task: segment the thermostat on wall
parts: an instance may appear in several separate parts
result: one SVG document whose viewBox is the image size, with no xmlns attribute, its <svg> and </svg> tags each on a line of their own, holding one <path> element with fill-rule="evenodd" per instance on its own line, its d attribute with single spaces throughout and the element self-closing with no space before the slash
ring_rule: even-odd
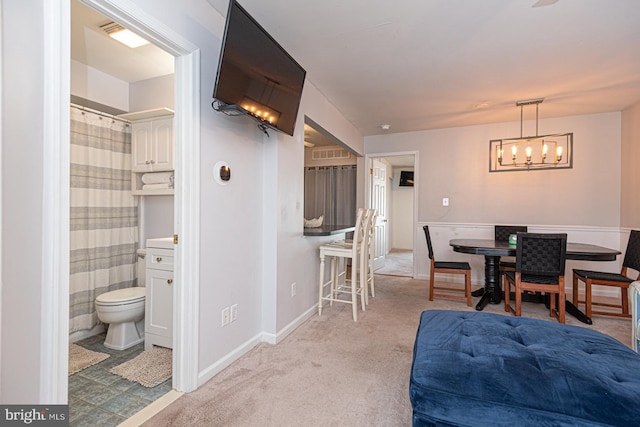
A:
<svg viewBox="0 0 640 427">
<path fill-rule="evenodd" d="M 215 164 L 214 169 L 214 177 L 216 181 L 221 185 L 226 185 L 229 183 L 231 176 L 231 171 L 229 166 L 225 161 L 220 161 Z"/>
</svg>

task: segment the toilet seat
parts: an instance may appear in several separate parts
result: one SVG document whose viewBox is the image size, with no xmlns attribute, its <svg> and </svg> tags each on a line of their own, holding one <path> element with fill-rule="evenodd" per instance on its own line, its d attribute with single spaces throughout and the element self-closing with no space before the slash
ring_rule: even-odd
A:
<svg viewBox="0 0 640 427">
<path fill-rule="evenodd" d="M 144 301 L 145 297 L 145 287 L 131 287 L 103 293 L 96 298 L 96 304 L 103 306 L 112 306 L 133 304 L 139 302 Z"/>
</svg>

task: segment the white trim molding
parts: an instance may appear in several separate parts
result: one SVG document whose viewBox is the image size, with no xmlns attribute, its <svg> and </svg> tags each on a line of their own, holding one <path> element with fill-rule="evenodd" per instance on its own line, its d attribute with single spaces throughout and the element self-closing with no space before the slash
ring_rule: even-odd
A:
<svg viewBox="0 0 640 427">
<path fill-rule="evenodd" d="M 364 185 L 365 189 L 364 206 L 371 207 L 371 180 L 368 172 L 372 167 L 372 163 L 373 159 L 379 158 L 403 156 L 413 156 L 414 160 L 413 168 L 414 172 L 413 201 L 413 227 L 417 228 L 419 213 L 419 202 L 418 197 L 420 193 L 420 182 L 419 159 L 420 153 L 417 149 L 413 151 L 407 151 L 365 154 L 365 172 Z M 417 260 L 415 255 L 419 244 L 414 234 L 413 245 L 413 260 L 412 277 L 417 279 L 419 273 Z"/>
<path fill-rule="evenodd" d="M 211 379 L 217 374 L 236 361 L 245 354 L 261 343 L 262 334 L 257 334 L 252 338 L 243 343 L 234 350 L 205 369 L 201 372 L 198 378 L 198 387 Z"/>
<path fill-rule="evenodd" d="M 173 368 L 175 373 L 174 388 L 179 391 L 190 392 L 198 387 L 199 322 L 200 220 L 200 107 L 198 95 L 200 91 L 200 52 L 196 50 L 190 53 L 176 58 L 175 96 L 176 103 L 175 134 L 176 146 L 175 155 L 177 186 L 174 199 L 175 207 L 179 210 L 175 216 L 175 229 L 179 239 L 177 247 L 175 277 L 180 286 L 174 287 L 174 348 L 179 349 L 175 354 Z"/>
<path fill-rule="evenodd" d="M 43 164 L 42 257 L 41 308 L 40 336 L 41 340 L 39 402 L 67 404 L 68 365 L 69 279 L 69 187 L 70 149 L 69 145 L 70 43 L 70 4 L 68 0 L 57 2 L 44 2 L 44 70 L 43 118 Z"/>
<path fill-rule="evenodd" d="M 44 29 L 46 44 L 44 63 L 47 71 L 45 86 L 44 125 L 49 144 L 45 144 L 43 212 L 50 214 L 43 218 L 43 256 L 41 378 L 40 401 L 50 403 L 66 403 L 68 387 L 67 365 L 68 361 L 69 275 L 68 271 L 69 259 L 68 233 L 69 156 L 68 140 L 69 136 L 70 62 L 69 42 L 70 34 L 70 0 L 57 2 L 46 2 Z M 128 0 L 80 0 L 86 5 L 139 33 L 159 47 L 176 56 L 176 115 L 174 121 L 176 132 L 176 161 L 181 179 L 177 180 L 175 211 L 175 229 L 181 239 L 176 248 L 176 279 L 181 285 L 174 303 L 174 387 L 180 391 L 193 391 L 198 385 L 198 337 L 199 313 L 197 304 L 199 285 L 199 188 L 200 112 L 199 105 L 200 83 L 200 55 L 197 47 Z"/>
</svg>

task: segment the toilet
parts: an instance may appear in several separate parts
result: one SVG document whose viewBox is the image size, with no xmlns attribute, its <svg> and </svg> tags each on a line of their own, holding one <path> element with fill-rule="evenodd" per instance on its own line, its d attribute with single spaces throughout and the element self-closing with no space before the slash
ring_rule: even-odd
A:
<svg viewBox="0 0 640 427">
<path fill-rule="evenodd" d="M 116 350 L 124 350 L 144 341 L 145 288 L 146 265 L 145 261 L 146 249 L 139 249 L 137 266 L 138 286 L 116 290 L 104 293 L 98 296 L 95 301 L 97 315 L 100 321 L 108 325 L 107 335 L 104 343 L 105 347 Z"/>
</svg>

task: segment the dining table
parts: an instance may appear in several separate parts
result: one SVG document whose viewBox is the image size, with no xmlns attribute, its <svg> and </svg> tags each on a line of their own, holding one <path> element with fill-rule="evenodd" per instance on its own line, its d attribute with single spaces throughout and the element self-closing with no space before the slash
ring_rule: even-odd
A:
<svg viewBox="0 0 640 427">
<path fill-rule="evenodd" d="M 481 296 L 480 300 L 476 305 L 476 310 L 480 311 L 484 309 L 488 303 L 499 304 L 502 299 L 502 292 L 500 282 L 500 271 L 499 266 L 501 257 L 506 256 L 516 257 L 516 245 L 511 244 L 507 241 L 502 241 L 490 239 L 451 239 L 449 243 L 455 252 L 478 255 L 483 255 L 485 259 L 485 286 L 473 292 L 472 295 L 476 297 Z M 590 261 L 615 261 L 620 251 L 592 244 L 567 242 L 566 259 Z M 565 300 L 566 311 L 583 323 L 592 324 L 592 320 L 581 311 L 571 301 Z"/>
</svg>

